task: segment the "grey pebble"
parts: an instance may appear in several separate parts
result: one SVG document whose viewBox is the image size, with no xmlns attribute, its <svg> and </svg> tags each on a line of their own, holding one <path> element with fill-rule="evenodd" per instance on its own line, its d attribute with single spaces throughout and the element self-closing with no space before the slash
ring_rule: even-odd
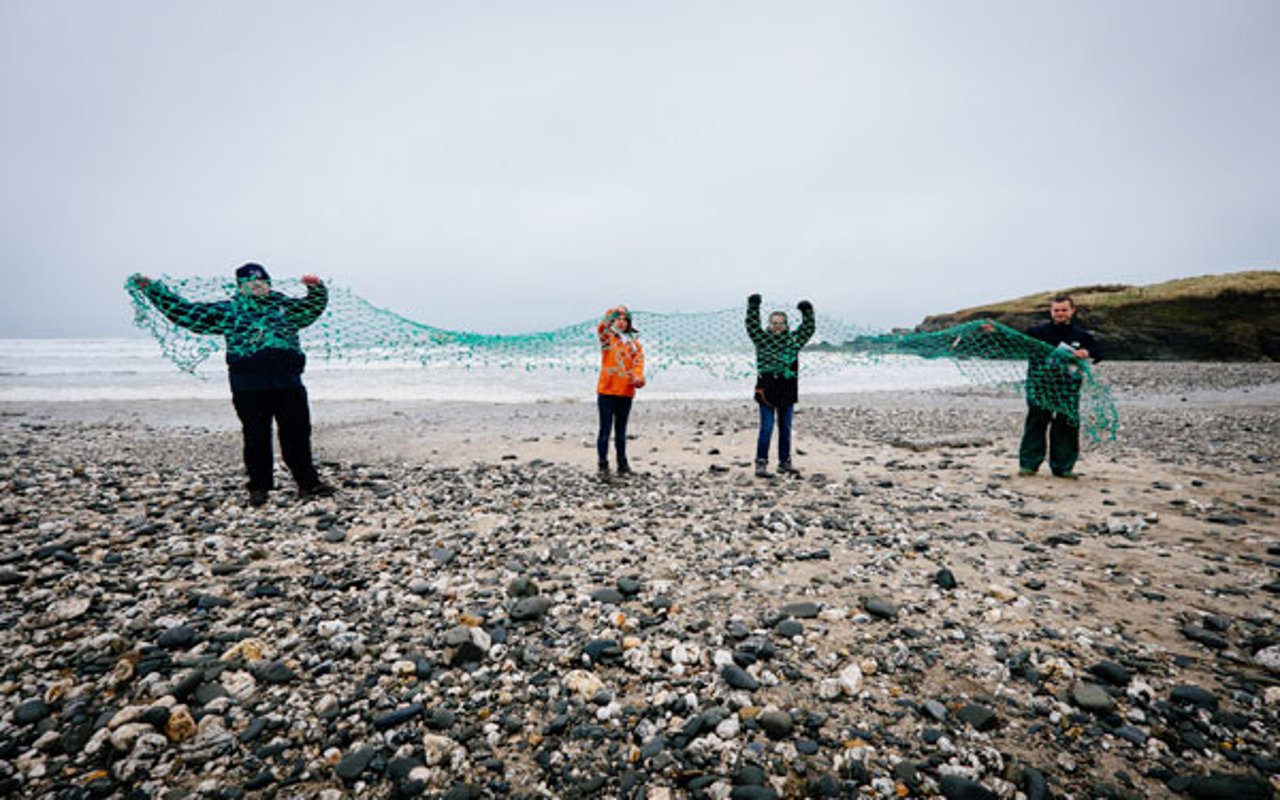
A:
<svg viewBox="0 0 1280 800">
<path fill-rule="evenodd" d="M 364 746 L 348 754 L 341 759 L 335 768 L 336 774 L 345 781 L 353 782 L 367 769 L 377 752 L 374 747 Z"/>
<path fill-rule="evenodd" d="M 13 713 L 14 723 L 18 725 L 30 725 L 48 716 L 51 711 L 42 699 L 38 698 L 26 701 L 17 706 Z"/>
<path fill-rule="evenodd" d="M 970 703 L 964 706 L 956 712 L 957 718 L 980 731 L 985 731 L 996 727 L 998 720 L 995 711 L 981 704 Z"/>
<path fill-rule="evenodd" d="M 780 614 L 785 617 L 793 617 L 797 619 L 809 619 L 816 618 L 821 611 L 821 607 L 817 602 L 805 601 L 788 604 L 782 607 Z"/>
<path fill-rule="evenodd" d="M 920 706 L 927 715 L 936 721 L 944 721 L 948 714 L 948 711 L 945 705 L 937 700 L 930 699 L 924 701 Z"/>
<path fill-rule="evenodd" d="M 508 613 L 512 621 L 535 621 L 541 619 L 552 606 L 552 601 L 544 596 L 526 596 L 519 599 Z"/>
<path fill-rule="evenodd" d="M 940 780 L 939 787 L 944 797 L 948 800 L 998 800 L 997 794 L 976 781 L 952 775 L 943 775 Z"/>
<path fill-rule="evenodd" d="M 743 669 L 735 664 L 728 664 L 723 667 L 720 674 L 727 684 L 734 688 L 752 691 L 758 690 L 760 686 L 759 682 Z"/>
<path fill-rule="evenodd" d="M 614 605 L 621 604 L 625 599 L 622 593 L 616 589 L 610 588 L 602 588 L 592 592 L 590 596 L 592 600 L 603 604 Z"/>
<path fill-rule="evenodd" d="M 770 738 L 781 739 L 790 735 L 793 725 L 792 715 L 784 711 L 766 710 L 757 717 L 757 722 Z"/>
<path fill-rule="evenodd" d="M 1071 691 L 1072 701 L 1081 708 L 1096 714 L 1104 714 L 1110 712 L 1114 707 L 1114 702 L 1106 690 L 1096 684 L 1080 681 L 1073 683 Z"/>
<path fill-rule="evenodd" d="M 863 599 L 862 604 L 863 609 L 869 614 L 874 617 L 885 620 L 891 620 L 895 618 L 897 612 L 895 606 L 891 603 L 879 597 L 869 597 Z"/>
</svg>

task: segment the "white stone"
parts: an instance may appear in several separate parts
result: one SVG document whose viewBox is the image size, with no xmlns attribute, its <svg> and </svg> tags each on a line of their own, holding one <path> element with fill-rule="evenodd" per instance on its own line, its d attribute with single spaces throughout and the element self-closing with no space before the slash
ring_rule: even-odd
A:
<svg viewBox="0 0 1280 800">
<path fill-rule="evenodd" d="M 216 697 L 204 704 L 201 708 L 202 713 L 207 717 L 211 715 L 220 715 L 225 714 L 230 707 L 236 703 L 235 698 L 223 696 L 224 697 Z"/>
<path fill-rule="evenodd" d="M 632 649 L 625 650 L 623 658 L 625 666 L 630 670 L 637 673 L 646 674 L 652 671 L 655 666 L 654 661 L 648 646 L 643 645 Z"/>
<path fill-rule="evenodd" d="M 83 752 L 88 755 L 92 756 L 96 755 L 109 740 L 111 733 L 109 729 L 104 727 L 96 731 L 90 738 L 83 748 Z"/>
<path fill-rule="evenodd" d="M 38 750 L 32 749 L 18 756 L 13 765 L 19 772 L 29 779 L 35 780 L 44 777 L 47 773 L 47 764 L 43 756 Z"/>
<path fill-rule="evenodd" d="M 1265 648 L 1254 655 L 1254 662 L 1260 666 L 1272 672 L 1280 673 L 1280 645 L 1276 645 Z"/>
<path fill-rule="evenodd" d="M 840 697 L 844 693 L 844 689 L 840 681 L 836 679 L 825 679 L 820 682 L 817 691 L 819 698 L 825 701 L 830 701 Z"/>
<path fill-rule="evenodd" d="M 123 726 L 137 721 L 147 710 L 148 706 L 135 705 L 131 705 L 123 708 L 115 714 L 107 724 L 108 729 L 115 730 Z"/>
<path fill-rule="evenodd" d="M 337 707 L 339 702 L 337 697 L 332 694 L 324 694 L 316 704 L 315 709 L 315 715 L 322 716 L 332 711 Z"/>
<path fill-rule="evenodd" d="M 1140 678 L 1134 678 L 1126 689 L 1127 696 L 1135 700 L 1146 701 L 1150 701 L 1156 697 L 1155 690 L 1148 684 Z"/>
<path fill-rule="evenodd" d="M 678 665 L 695 664 L 699 658 L 699 651 L 696 646 L 679 643 L 672 647 L 671 654 L 671 662 Z"/>
<path fill-rule="evenodd" d="M 433 770 L 425 766 L 418 766 L 411 770 L 408 777 L 411 782 L 417 782 L 427 784 L 431 781 Z"/>
<path fill-rule="evenodd" d="M 357 632 L 345 631 L 330 637 L 328 641 L 330 647 L 339 652 L 350 652 L 358 657 L 365 652 L 365 636 Z M 487 635 L 485 635 L 486 642 L 482 649 L 488 650 Z M 473 641 L 478 637 L 472 635 Z"/>
<path fill-rule="evenodd" d="M 242 704 L 253 698 L 257 691 L 257 681 L 250 673 L 240 670 L 222 672 L 219 681 L 228 694 Z"/>
<path fill-rule="evenodd" d="M 147 776 L 151 775 L 157 757 L 169 748 L 169 743 L 166 737 L 152 730 L 137 737 L 135 742 L 127 759 L 116 766 L 115 771 L 117 776 L 123 780 L 130 781 L 142 776 Z"/>
<path fill-rule="evenodd" d="M 326 639 L 347 631 L 349 627 L 344 621 L 338 620 L 325 620 L 317 623 L 317 633 L 322 637 Z"/>
<path fill-rule="evenodd" d="M 50 607 L 49 612 L 53 619 L 59 621 L 68 621 L 79 617 L 86 613 L 91 605 L 91 599 L 83 597 L 73 597 L 54 602 Z"/>
<path fill-rule="evenodd" d="M 715 733 L 720 739 L 728 741 L 734 739 L 738 734 L 740 730 L 741 724 L 737 716 L 729 716 L 720 722 L 715 729 Z"/>
<path fill-rule="evenodd" d="M 1272 686 L 1265 689 L 1263 693 L 1263 702 L 1269 707 L 1280 707 L 1280 686 Z"/>
<path fill-rule="evenodd" d="M 863 671 L 859 665 L 855 664 L 849 664 L 840 672 L 838 681 L 845 694 L 851 697 L 855 696 L 860 692 L 863 681 Z"/>
<path fill-rule="evenodd" d="M 604 682 L 593 673 L 583 670 L 573 670 L 565 675 L 563 682 L 566 688 L 585 699 L 589 699 L 593 697 L 604 688 Z"/>
<path fill-rule="evenodd" d="M 127 752 L 132 750 L 139 737 L 149 733 L 155 733 L 155 729 L 151 725 L 144 723 L 127 723 L 115 729 L 110 736 L 110 740 L 113 747 L 120 752 Z"/>
<path fill-rule="evenodd" d="M 429 733 L 423 735 L 424 758 L 426 765 L 430 767 L 438 766 L 445 763 L 451 759 L 453 751 L 458 745 L 450 738 Z"/>
</svg>

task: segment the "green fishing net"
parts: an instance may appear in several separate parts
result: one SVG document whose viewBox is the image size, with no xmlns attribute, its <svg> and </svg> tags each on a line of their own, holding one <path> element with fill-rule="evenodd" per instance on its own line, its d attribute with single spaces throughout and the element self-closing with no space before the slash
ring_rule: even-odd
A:
<svg viewBox="0 0 1280 800">
<path fill-rule="evenodd" d="M 765 369 L 790 378 L 799 364 L 804 375 L 834 373 L 867 365 L 910 365 L 922 359 L 948 361 L 972 384 L 1002 387 L 1022 393 L 1030 404 L 1068 416 L 1092 439 L 1115 438 L 1119 421 L 1109 389 L 1085 361 L 997 322 L 978 320 L 936 332 L 875 333 L 825 313 L 803 313 L 794 303 L 761 305 L 685 314 L 631 311 L 632 324 L 643 347 L 647 375 L 691 370 L 727 381 L 746 381 Z M 489 334 L 450 330 L 419 323 L 372 304 L 343 287 L 306 286 L 298 280 L 274 280 L 269 295 L 253 297 L 233 280 L 164 277 L 146 283 L 134 277 L 126 282 L 137 326 L 153 334 L 165 356 L 193 375 L 215 353 L 248 356 L 267 348 L 305 351 L 309 358 L 358 362 L 412 362 L 465 369 L 594 371 L 601 368 L 598 318 L 547 331 L 515 335 Z M 770 316 L 785 313 L 785 325 L 770 333 Z"/>
</svg>

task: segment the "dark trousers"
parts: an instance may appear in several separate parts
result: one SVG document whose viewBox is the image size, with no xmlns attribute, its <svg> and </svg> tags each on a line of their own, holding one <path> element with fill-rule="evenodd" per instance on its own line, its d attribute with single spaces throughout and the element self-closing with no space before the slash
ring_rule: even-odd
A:
<svg viewBox="0 0 1280 800">
<path fill-rule="evenodd" d="M 794 405 L 775 407 L 759 402 L 760 420 L 756 455 L 757 461 L 767 461 L 776 416 L 778 432 L 778 458 L 780 464 L 790 462 L 791 446 L 791 436 Z"/>
<path fill-rule="evenodd" d="M 1063 415 L 1028 404 L 1028 411 L 1019 450 L 1020 469 L 1036 470 L 1045 459 L 1046 451 L 1046 427 L 1048 430 L 1048 458 L 1051 471 L 1057 475 L 1071 473 L 1079 455 L 1079 427 Z"/>
<path fill-rule="evenodd" d="M 277 423 L 282 456 L 299 489 L 312 489 L 320 482 L 312 458 L 310 439 L 311 431 L 307 393 L 303 386 L 288 388 L 233 392 L 233 404 L 242 425 L 244 460 L 249 479 L 248 487 L 250 491 L 266 491 L 273 488 L 273 466 L 272 423 Z"/>
<path fill-rule="evenodd" d="M 606 462 L 611 427 L 614 435 L 616 452 L 619 464 L 626 462 L 626 446 L 627 424 L 633 398 L 629 397 L 598 394 L 599 430 L 597 440 L 598 461 Z"/>
</svg>

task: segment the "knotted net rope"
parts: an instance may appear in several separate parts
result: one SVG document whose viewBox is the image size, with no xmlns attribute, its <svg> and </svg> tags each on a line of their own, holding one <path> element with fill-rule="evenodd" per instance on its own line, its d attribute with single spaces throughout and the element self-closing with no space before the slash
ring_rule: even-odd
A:
<svg viewBox="0 0 1280 800">
<path fill-rule="evenodd" d="M 144 285 L 134 277 L 126 281 L 136 325 L 154 335 L 165 358 L 194 375 L 210 357 L 220 352 L 245 358 L 267 349 L 302 350 L 312 359 L 360 362 L 413 362 L 470 369 L 479 366 L 516 370 L 551 369 L 578 372 L 596 371 L 600 365 L 596 318 L 547 331 L 507 335 L 450 330 L 418 322 L 374 305 L 344 287 L 310 288 L 295 280 L 276 280 L 266 298 L 249 298 L 229 279 L 163 277 Z M 1086 361 L 995 321 L 977 320 L 935 332 L 875 333 L 828 314 L 816 313 L 799 361 L 805 374 L 833 373 L 867 364 L 910 364 L 914 359 L 949 360 L 969 383 L 1020 392 L 1031 404 L 1066 416 L 1092 439 L 1115 438 L 1119 420 L 1110 391 Z M 670 370 L 695 369 L 729 382 L 750 379 L 764 362 L 779 364 L 785 373 L 795 363 L 794 334 L 804 329 L 804 315 L 788 304 L 782 312 L 775 306 L 762 306 L 758 324 L 767 327 L 769 315 L 785 312 L 787 337 L 753 337 L 747 332 L 753 320 L 740 308 L 690 313 L 631 312 L 632 322 L 645 348 L 646 370 L 651 376 Z"/>
</svg>

